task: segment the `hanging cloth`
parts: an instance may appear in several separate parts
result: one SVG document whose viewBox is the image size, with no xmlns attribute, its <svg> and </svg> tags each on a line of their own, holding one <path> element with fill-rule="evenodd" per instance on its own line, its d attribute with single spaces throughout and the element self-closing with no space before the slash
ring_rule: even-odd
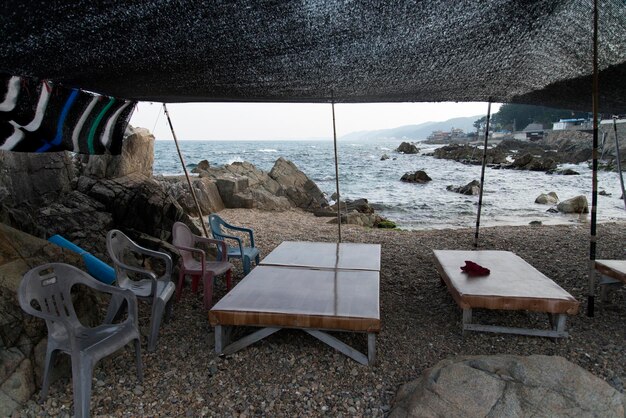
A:
<svg viewBox="0 0 626 418">
<path fill-rule="evenodd" d="M 120 154 L 123 136 L 136 102 L 128 100 L 99 95 L 76 89 L 70 89 L 46 80 L 42 81 L 26 77 L 21 77 L 0 73 L 0 150 L 20 152 L 46 152 L 69 151 L 85 154 Z"/>
</svg>

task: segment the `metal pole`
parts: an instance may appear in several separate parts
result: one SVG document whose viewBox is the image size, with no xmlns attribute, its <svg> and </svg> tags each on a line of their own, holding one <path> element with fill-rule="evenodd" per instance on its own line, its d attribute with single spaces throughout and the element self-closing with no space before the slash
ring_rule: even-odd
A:
<svg viewBox="0 0 626 418">
<path fill-rule="evenodd" d="M 617 116 L 613 116 L 613 120 L 614 134 L 616 151 L 617 165 L 618 174 L 619 174 L 622 193 L 622 197 L 626 210 L 626 192 L 622 170 L 621 165 L 621 159 L 618 139 L 617 134 Z"/>
<path fill-rule="evenodd" d="M 597 203 L 597 181 L 598 159 L 598 118 L 599 96 L 598 92 L 599 88 L 598 83 L 598 5 L 597 0 L 594 0 L 593 7 L 593 73 L 592 96 L 593 126 L 592 176 L 592 197 L 591 210 L 590 233 L 590 251 L 589 274 L 589 285 L 587 299 L 587 316 L 594 317 L 595 274 L 596 244 L 596 237 L 597 217 L 596 213 Z"/>
<path fill-rule="evenodd" d="M 491 103 L 491 99 L 489 99 L 488 106 L 488 110 L 485 130 L 484 143 L 481 172 L 480 185 L 479 193 L 478 210 L 476 223 L 476 227 L 474 241 L 474 248 L 478 248 L 479 232 L 482 203 L 484 187 L 484 180 L 486 164 L 487 152 L 489 129 L 490 121 Z"/>
<path fill-rule="evenodd" d="M 341 243 L 342 241 L 341 226 L 341 206 L 339 182 L 338 158 L 336 129 L 335 112 L 334 99 L 333 97 L 331 102 L 332 112 L 333 129 L 334 147 L 334 161 L 335 165 L 336 187 L 337 200 L 336 202 L 337 208 L 338 230 L 338 242 Z"/>
<path fill-rule="evenodd" d="M 165 103 L 163 103 L 164 112 L 167 118 L 173 137 L 178 153 L 188 184 L 190 190 L 198 212 L 199 214 L 203 230 L 207 238 L 210 237 L 204 221 L 202 212 L 189 176 L 179 145 L 172 123 L 171 119 L 169 114 Z"/>
</svg>

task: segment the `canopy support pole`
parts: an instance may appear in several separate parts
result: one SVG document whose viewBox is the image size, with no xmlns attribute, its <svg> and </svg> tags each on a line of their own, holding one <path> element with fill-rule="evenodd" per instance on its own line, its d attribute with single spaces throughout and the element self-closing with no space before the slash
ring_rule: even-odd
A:
<svg viewBox="0 0 626 418">
<path fill-rule="evenodd" d="M 491 106 L 491 97 L 488 103 L 488 108 L 485 131 L 484 140 L 484 146 L 483 151 L 481 173 L 479 195 L 478 208 L 474 241 L 474 248 L 478 248 L 479 234 L 480 221 L 482 205 L 484 186 L 485 169 L 486 167 L 487 151 L 489 131 L 490 120 Z"/>
<path fill-rule="evenodd" d="M 593 127 L 592 173 L 592 195 L 591 210 L 590 233 L 590 251 L 589 274 L 589 285 L 587 299 L 587 316 L 594 317 L 595 274 L 596 245 L 597 209 L 597 181 L 598 159 L 598 117 L 599 97 L 598 64 L 598 1 L 594 0 L 593 7 L 593 78 L 592 93 Z"/>
<path fill-rule="evenodd" d="M 193 186 L 190 179 L 185 163 L 183 156 L 180 149 L 176 134 L 175 133 L 170 116 L 165 103 L 163 103 L 164 112 L 167 118 L 173 137 L 177 150 L 188 184 L 190 190 L 199 215 L 202 227 L 206 237 L 209 238 L 209 235 L 204 221 L 202 212 Z"/>
<path fill-rule="evenodd" d="M 613 123 L 614 133 L 616 152 L 617 164 L 617 168 L 620 180 L 621 187 L 622 193 L 622 197 L 626 210 L 626 190 L 624 182 L 623 174 L 621 166 L 621 160 L 620 151 L 617 133 L 617 116 L 613 116 Z"/>
<path fill-rule="evenodd" d="M 336 180 L 336 190 L 337 198 L 336 202 L 337 208 L 338 232 L 338 242 L 341 243 L 342 242 L 341 223 L 341 204 L 339 185 L 339 175 L 338 162 L 337 139 L 336 129 L 335 110 L 335 105 L 334 98 L 332 98 L 331 105 L 332 111 L 333 131 L 334 153 L 335 174 Z"/>
</svg>

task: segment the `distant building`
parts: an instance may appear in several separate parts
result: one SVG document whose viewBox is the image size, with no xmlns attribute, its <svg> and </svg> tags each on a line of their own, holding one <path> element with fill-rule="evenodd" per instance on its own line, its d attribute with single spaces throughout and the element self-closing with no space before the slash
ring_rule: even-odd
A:
<svg viewBox="0 0 626 418">
<path fill-rule="evenodd" d="M 515 139 L 530 141 L 537 141 L 543 138 L 544 132 L 544 128 L 542 124 L 536 123 L 531 123 L 525 127 L 523 131 L 517 132 L 513 135 Z"/>
<path fill-rule="evenodd" d="M 553 130 L 572 130 L 587 129 L 591 129 L 591 121 L 587 119 L 581 118 L 576 119 L 561 119 L 557 122 L 553 123 Z"/>
<path fill-rule="evenodd" d="M 468 138 L 467 134 L 460 128 L 451 128 L 450 132 L 438 130 L 433 132 L 426 138 L 430 142 L 438 142 L 442 143 L 447 142 L 455 142 L 466 141 Z"/>
</svg>

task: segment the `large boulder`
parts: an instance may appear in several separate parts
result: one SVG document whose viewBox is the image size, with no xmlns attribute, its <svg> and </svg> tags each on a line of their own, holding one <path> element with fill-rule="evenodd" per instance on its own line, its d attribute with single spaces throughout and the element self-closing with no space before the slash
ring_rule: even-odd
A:
<svg viewBox="0 0 626 418">
<path fill-rule="evenodd" d="M 121 154 L 116 156 L 110 155 L 91 155 L 82 157 L 85 164 L 83 171 L 83 175 L 99 178 L 115 178 L 122 177 L 133 174 L 140 174 L 148 177 L 152 176 L 154 159 L 154 136 L 146 128 L 134 128 L 129 125 L 126 132 L 123 142 Z"/>
<path fill-rule="evenodd" d="M 67 152 L 37 154 L 33 153 L 25 153 L 0 151 L 0 204 L 7 206 L 18 206 L 25 202 L 38 205 L 48 200 L 54 199 L 72 190 L 72 183 L 76 176 L 76 170 L 71 155 Z"/>
<path fill-rule="evenodd" d="M 426 172 L 422 170 L 419 170 L 414 173 L 408 172 L 403 175 L 400 180 L 404 182 L 415 183 L 421 184 L 426 183 L 432 180 L 433 179 L 429 177 Z"/>
<path fill-rule="evenodd" d="M 294 163 L 281 157 L 275 163 L 269 174 L 269 176 L 277 182 L 282 188 L 286 197 L 297 207 L 310 211 L 314 211 L 328 206 L 328 202 L 323 193 L 315 183 L 306 176 L 303 172 L 298 169 Z"/>
<path fill-rule="evenodd" d="M 482 163 L 483 149 L 473 146 L 465 144 L 453 144 L 437 148 L 432 155 L 439 159 L 449 159 L 471 165 L 481 165 Z M 503 164 L 507 162 L 506 154 L 503 150 L 496 147 L 487 149 L 486 164 L 492 165 Z"/>
<path fill-rule="evenodd" d="M 101 203 L 105 211 L 111 214 L 113 226 L 120 229 L 130 229 L 150 235 L 164 241 L 169 241 L 173 225 L 177 221 L 181 221 L 187 224 L 192 224 L 188 216 L 174 198 L 154 179 L 140 174 L 133 174 L 124 177 L 113 179 L 96 179 L 84 176 L 78 179 L 78 191 Z"/>
<path fill-rule="evenodd" d="M 464 186 L 455 187 L 451 185 L 447 186 L 446 190 L 466 195 L 478 195 L 480 192 L 480 183 L 478 180 L 474 180 Z"/>
<path fill-rule="evenodd" d="M 225 206 L 215 180 L 208 177 L 193 177 L 191 180 L 200 209 L 204 215 L 219 211 L 225 208 Z M 156 179 L 180 205 L 186 214 L 192 216 L 199 216 L 197 208 L 185 177 L 164 177 Z"/>
<path fill-rule="evenodd" d="M 420 378 L 401 387 L 396 396 L 393 409 L 390 414 L 391 418 L 412 417 L 525 417 L 529 416 L 560 417 L 624 417 L 626 402 L 625 397 L 600 378 L 561 357 L 555 356 L 533 355 L 529 356 L 495 355 L 479 357 L 460 357 L 444 360 L 424 372 Z"/>
<path fill-rule="evenodd" d="M 557 167 L 557 161 L 550 157 L 542 156 L 537 156 L 530 153 L 525 153 L 514 160 L 510 167 L 515 169 L 535 171 L 546 171 L 555 170 Z"/>
<path fill-rule="evenodd" d="M 402 142 L 395 151 L 398 152 L 406 154 L 415 154 L 419 153 L 419 150 L 416 145 L 413 144 L 408 142 Z"/>
<path fill-rule="evenodd" d="M 559 198 L 555 192 L 550 192 L 546 194 L 544 193 L 543 193 L 538 196 L 535 201 L 535 203 L 542 204 L 556 204 L 559 202 Z"/>
<path fill-rule="evenodd" d="M 576 214 L 587 213 L 589 212 L 587 199 L 584 195 L 580 195 L 573 198 L 560 202 L 557 206 L 557 210 L 560 212 L 570 214 Z"/>
</svg>

